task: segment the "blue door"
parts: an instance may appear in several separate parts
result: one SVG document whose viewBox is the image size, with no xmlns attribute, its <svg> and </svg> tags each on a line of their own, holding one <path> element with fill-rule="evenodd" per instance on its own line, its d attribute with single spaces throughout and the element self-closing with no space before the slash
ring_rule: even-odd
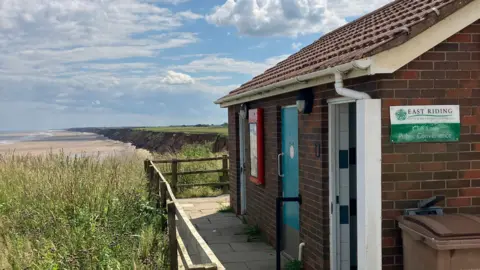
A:
<svg viewBox="0 0 480 270">
<path fill-rule="evenodd" d="M 297 197 L 299 194 L 299 169 L 298 146 L 298 113 L 297 108 L 295 106 L 291 107 L 282 108 L 281 120 L 282 122 L 282 146 L 283 160 L 282 158 L 283 181 L 282 185 L 283 197 Z M 284 252 L 294 258 L 298 252 L 299 238 L 299 230 L 300 226 L 299 217 L 299 204 L 296 202 L 286 202 L 283 206 L 283 218 L 284 228 L 283 229 L 284 243 L 283 242 Z"/>
</svg>

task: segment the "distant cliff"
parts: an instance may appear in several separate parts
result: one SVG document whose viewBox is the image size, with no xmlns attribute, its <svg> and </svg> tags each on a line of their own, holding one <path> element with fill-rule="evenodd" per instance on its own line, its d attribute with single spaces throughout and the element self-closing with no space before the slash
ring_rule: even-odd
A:
<svg viewBox="0 0 480 270">
<path fill-rule="evenodd" d="M 217 134 L 212 133 L 198 134 L 189 134 L 178 132 L 173 133 L 167 132 L 158 132 L 138 130 L 127 128 L 73 128 L 67 130 L 75 132 L 88 132 L 102 135 L 109 139 L 123 142 L 130 143 L 138 148 L 146 149 L 152 152 L 164 153 L 169 152 L 177 152 L 186 144 L 199 144 L 211 142 L 213 152 L 227 151 L 227 137 Z"/>
</svg>

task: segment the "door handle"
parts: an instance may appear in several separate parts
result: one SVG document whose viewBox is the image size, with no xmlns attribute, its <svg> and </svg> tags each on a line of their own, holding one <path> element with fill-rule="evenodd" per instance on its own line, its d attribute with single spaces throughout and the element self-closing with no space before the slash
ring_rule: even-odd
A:
<svg viewBox="0 0 480 270">
<path fill-rule="evenodd" d="M 284 177 L 284 174 L 282 174 L 281 167 L 281 161 L 282 157 L 284 154 L 285 153 L 281 153 L 279 154 L 278 155 L 277 159 L 278 175 L 280 177 Z"/>
</svg>

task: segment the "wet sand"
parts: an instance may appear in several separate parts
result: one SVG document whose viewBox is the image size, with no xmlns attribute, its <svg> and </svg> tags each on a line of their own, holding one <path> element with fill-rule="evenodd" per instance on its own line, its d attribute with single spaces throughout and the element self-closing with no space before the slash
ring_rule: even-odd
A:
<svg viewBox="0 0 480 270">
<path fill-rule="evenodd" d="M 28 154 L 33 155 L 41 155 L 51 153 L 58 153 L 63 151 L 63 153 L 71 156 L 78 155 L 98 156 L 101 157 L 116 155 L 134 154 L 135 153 L 148 156 L 148 152 L 144 150 L 137 150 L 133 145 L 111 140 L 99 135 L 90 133 L 82 133 L 62 131 L 53 131 L 52 136 L 29 141 L 24 141 L 14 142 L 10 144 L 0 144 L 0 154 L 9 154 L 14 153 L 17 155 L 24 155 Z M 26 133 L 17 133 L 15 134 L 9 134 L 9 136 L 24 136 Z M 3 138 L 0 135 L 0 140 Z"/>
</svg>

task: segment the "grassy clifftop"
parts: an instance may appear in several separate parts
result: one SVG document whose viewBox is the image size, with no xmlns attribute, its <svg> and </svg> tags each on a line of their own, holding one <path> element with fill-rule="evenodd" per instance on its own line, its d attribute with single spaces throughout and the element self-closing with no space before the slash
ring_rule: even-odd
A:
<svg viewBox="0 0 480 270">
<path fill-rule="evenodd" d="M 157 132 L 174 133 L 198 134 L 212 134 L 224 135 L 224 136 L 228 135 L 228 129 L 227 127 L 215 126 L 199 127 L 191 126 L 185 126 L 176 127 L 170 126 L 168 127 L 153 127 L 137 128 L 134 130 L 140 130 Z"/>
<path fill-rule="evenodd" d="M 160 215 L 147 199 L 142 159 L 135 156 L 108 158 L 103 160 L 93 157 L 72 158 L 62 155 L 51 155 L 37 157 L 29 156 L 0 155 L 0 269 L 166 269 L 164 257 L 165 252 L 164 237 L 160 230 Z"/>
</svg>

